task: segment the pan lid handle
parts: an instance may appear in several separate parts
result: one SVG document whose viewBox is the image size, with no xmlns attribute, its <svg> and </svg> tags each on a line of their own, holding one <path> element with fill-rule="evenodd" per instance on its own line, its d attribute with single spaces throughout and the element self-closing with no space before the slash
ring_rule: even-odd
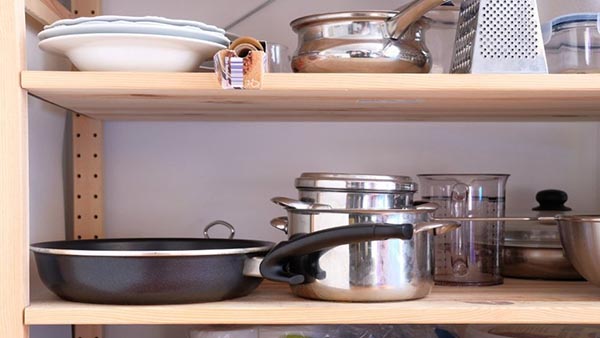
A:
<svg viewBox="0 0 600 338">
<path fill-rule="evenodd" d="M 221 220 L 217 220 L 212 222 L 205 226 L 204 231 L 204 238 L 210 239 L 208 232 L 211 228 L 217 225 L 221 225 L 229 229 L 230 233 L 228 239 L 233 239 L 235 235 L 235 229 L 233 225 L 225 221 Z"/>
</svg>

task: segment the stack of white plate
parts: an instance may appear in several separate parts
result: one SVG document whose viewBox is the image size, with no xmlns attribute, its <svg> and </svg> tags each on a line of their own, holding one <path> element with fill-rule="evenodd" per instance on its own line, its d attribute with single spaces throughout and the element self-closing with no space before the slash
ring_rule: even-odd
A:
<svg viewBox="0 0 600 338">
<path fill-rule="evenodd" d="M 223 29 L 200 22 L 185 20 L 175 20 L 157 17 L 98 16 L 60 20 L 46 27 L 38 35 L 40 40 L 39 47 L 45 51 L 66 56 L 80 71 L 153 71 L 172 72 L 195 71 L 201 63 L 211 59 L 217 51 L 227 48 L 230 42 Z"/>
</svg>

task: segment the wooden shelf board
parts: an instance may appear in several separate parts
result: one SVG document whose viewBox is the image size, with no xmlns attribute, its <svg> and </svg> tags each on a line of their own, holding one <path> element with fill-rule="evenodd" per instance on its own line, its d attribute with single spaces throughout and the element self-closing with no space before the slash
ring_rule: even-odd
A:
<svg viewBox="0 0 600 338">
<path fill-rule="evenodd" d="M 58 105 L 98 119 L 117 120 L 193 120 L 242 121 L 583 121 L 587 120 L 600 121 L 600 74 L 542 75 L 377 74 L 265 74 L 263 90 L 249 91 L 221 90 L 213 73 L 144 73 L 23 71 L 21 85 L 31 94 Z"/>
<path fill-rule="evenodd" d="M 72 18 L 73 16 L 70 11 L 57 0 L 25 0 L 25 9 L 27 14 L 28 14 L 40 23 L 44 25 L 48 25 L 58 20 Z"/>
<path fill-rule="evenodd" d="M 249 296 L 228 301 L 198 304 L 158 306 L 126 306 L 86 304 L 63 301 L 48 293 L 32 297 L 31 305 L 25 309 L 25 323 L 29 325 L 78 324 L 492 324 L 600 324 L 600 288 L 585 282 L 556 282 L 507 279 L 504 285 L 491 287 L 435 287 L 431 295 L 421 300 L 381 303 L 344 303 L 304 300 L 293 296 L 287 286 L 266 282 Z"/>
</svg>

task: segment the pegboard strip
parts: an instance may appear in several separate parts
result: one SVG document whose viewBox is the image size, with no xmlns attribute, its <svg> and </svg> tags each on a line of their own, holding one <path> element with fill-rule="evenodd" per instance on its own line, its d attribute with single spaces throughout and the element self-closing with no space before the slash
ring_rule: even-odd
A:
<svg viewBox="0 0 600 338">
<path fill-rule="evenodd" d="M 103 125 L 101 121 L 92 119 L 73 112 L 72 123 L 73 189 L 73 239 L 96 239 L 104 236 L 103 180 Z"/>
</svg>

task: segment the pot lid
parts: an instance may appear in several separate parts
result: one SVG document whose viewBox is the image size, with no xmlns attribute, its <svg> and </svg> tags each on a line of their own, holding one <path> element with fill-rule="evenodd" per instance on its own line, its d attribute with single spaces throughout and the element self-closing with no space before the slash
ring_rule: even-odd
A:
<svg viewBox="0 0 600 338">
<path fill-rule="evenodd" d="M 373 175 L 363 174 L 331 173 L 303 173 L 300 177 L 295 180 L 295 186 L 299 189 L 319 189 L 346 191 L 383 192 L 388 193 L 409 192 L 413 193 L 417 191 L 417 184 L 410 177 L 406 176 Z"/>
<path fill-rule="evenodd" d="M 508 223 L 505 230 L 505 245 L 510 246 L 547 248 L 561 248 L 560 236 L 557 225 L 549 225 L 531 222 Z M 537 192 L 535 199 L 540 205 L 531 210 L 538 211 L 538 216 L 554 216 L 564 212 L 571 211 L 571 208 L 564 206 L 568 199 L 567 193 L 563 191 L 554 189 L 548 189 Z"/>
<path fill-rule="evenodd" d="M 506 225 L 504 246 L 523 247 L 550 248 L 561 248 L 560 236 L 557 225 L 528 224 L 522 223 L 511 223 Z"/>
</svg>

